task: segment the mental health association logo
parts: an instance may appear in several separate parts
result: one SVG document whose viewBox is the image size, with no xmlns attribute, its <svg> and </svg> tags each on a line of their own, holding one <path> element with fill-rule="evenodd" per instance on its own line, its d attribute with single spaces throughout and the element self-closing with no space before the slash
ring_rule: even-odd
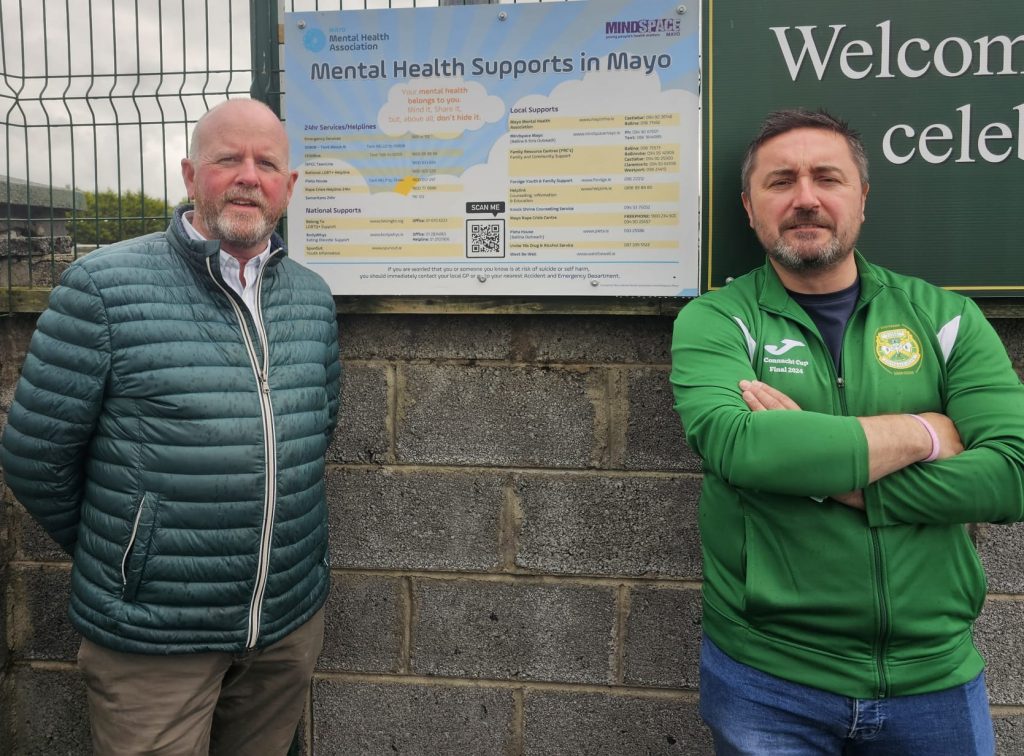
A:
<svg viewBox="0 0 1024 756">
<path fill-rule="evenodd" d="M 315 28 L 310 28 L 303 36 L 303 43 L 305 48 L 311 52 L 317 53 L 324 49 L 327 41 L 326 35 L 320 30 Z"/>
</svg>

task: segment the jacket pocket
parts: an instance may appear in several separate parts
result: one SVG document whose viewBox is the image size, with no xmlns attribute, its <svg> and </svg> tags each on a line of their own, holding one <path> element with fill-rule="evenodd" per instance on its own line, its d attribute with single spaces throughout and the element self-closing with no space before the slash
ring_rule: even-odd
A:
<svg viewBox="0 0 1024 756">
<path fill-rule="evenodd" d="M 755 630 L 788 642 L 841 655 L 851 655 L 870 648 L 870 641 L 877 635 L 876 598 L 876 581 L 872 580 L 871 548 L 868 533 L 858 513 L 846 513 L 833 504 L 814 505 L 810 500 L 785 502 L 781 498 L 759 511 L 749 509 L 744 518 L 745 536 L 744 619 Z"/>
<path fill-rule="evenodd" d="M 143 495 L 136 512 L 129 538 L 121 561 L 122 599 L 130 602 L 134 600 L 141 582 L 156 525 L 159 498 L 151 492 Z"/>
</svg>

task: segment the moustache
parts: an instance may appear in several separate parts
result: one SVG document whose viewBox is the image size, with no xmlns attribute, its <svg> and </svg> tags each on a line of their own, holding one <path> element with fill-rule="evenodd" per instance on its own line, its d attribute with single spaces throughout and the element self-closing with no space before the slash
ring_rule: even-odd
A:
<svg viewBox="0 0 1024 756">
<path fill-rule="evenodd" d="M 814 225 L 829 229 L 834 231 L 834 226 L 828 218 L 813 211 L 798 211 L 792 216 L 784 221 L 781 225 L 781 229 L 784 231 L 797 226 L 804 225 Z"/>
<path fill-rule="evenodd" d="M 234 202 L 242 201 L 252 204 L 265 211 L 267 209 L 263 198 L 258 193 L 252 192 L 235 192 L 229 195 L 225 195 L 222 201 L 223 205 Z"/>
</svg>

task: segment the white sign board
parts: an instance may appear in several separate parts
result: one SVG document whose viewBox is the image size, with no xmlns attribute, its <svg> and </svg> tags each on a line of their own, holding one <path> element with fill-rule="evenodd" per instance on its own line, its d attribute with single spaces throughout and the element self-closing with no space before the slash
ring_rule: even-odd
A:
<svg viewBox="0 0 1024 756">
<path fill-rule="evenodd" d="M 286 123 L 299 178 L 289 209 L 289 254 L 317 270 L 336 294 L 563 295 L 691 296 L 697 293 L 699 265 L 700 120 L 699 115 L 699 5 L 657 0 L 587 0 L 579 2 L 297 13 L 285 14 Z"/>
</svg>

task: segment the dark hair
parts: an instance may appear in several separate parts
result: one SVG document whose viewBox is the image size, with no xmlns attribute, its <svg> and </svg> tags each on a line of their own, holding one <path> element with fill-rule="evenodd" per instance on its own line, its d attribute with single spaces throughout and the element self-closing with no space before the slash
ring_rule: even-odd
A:
<svg viewBox="0 0 1024 756">
<path fill-rule="evenodd" d="M 770 113 L 762 122 L 758 134 L 750 143 L 745 153 L 741 168 L 741 180 L 743 193 L 749 193 L 749 184 L 756 154 L 761 145 L 775 137 L 799 128 L 812 128 L 823 129 L 843 136 L 846 140 L 853 159 L 859 171 L 861 182 L 866 185 L 868 181 L 868 160 L 859 133 L 846 123 L 823 110 L 811 111 L 800 109 L 786 109 Z"/>
</svg>

